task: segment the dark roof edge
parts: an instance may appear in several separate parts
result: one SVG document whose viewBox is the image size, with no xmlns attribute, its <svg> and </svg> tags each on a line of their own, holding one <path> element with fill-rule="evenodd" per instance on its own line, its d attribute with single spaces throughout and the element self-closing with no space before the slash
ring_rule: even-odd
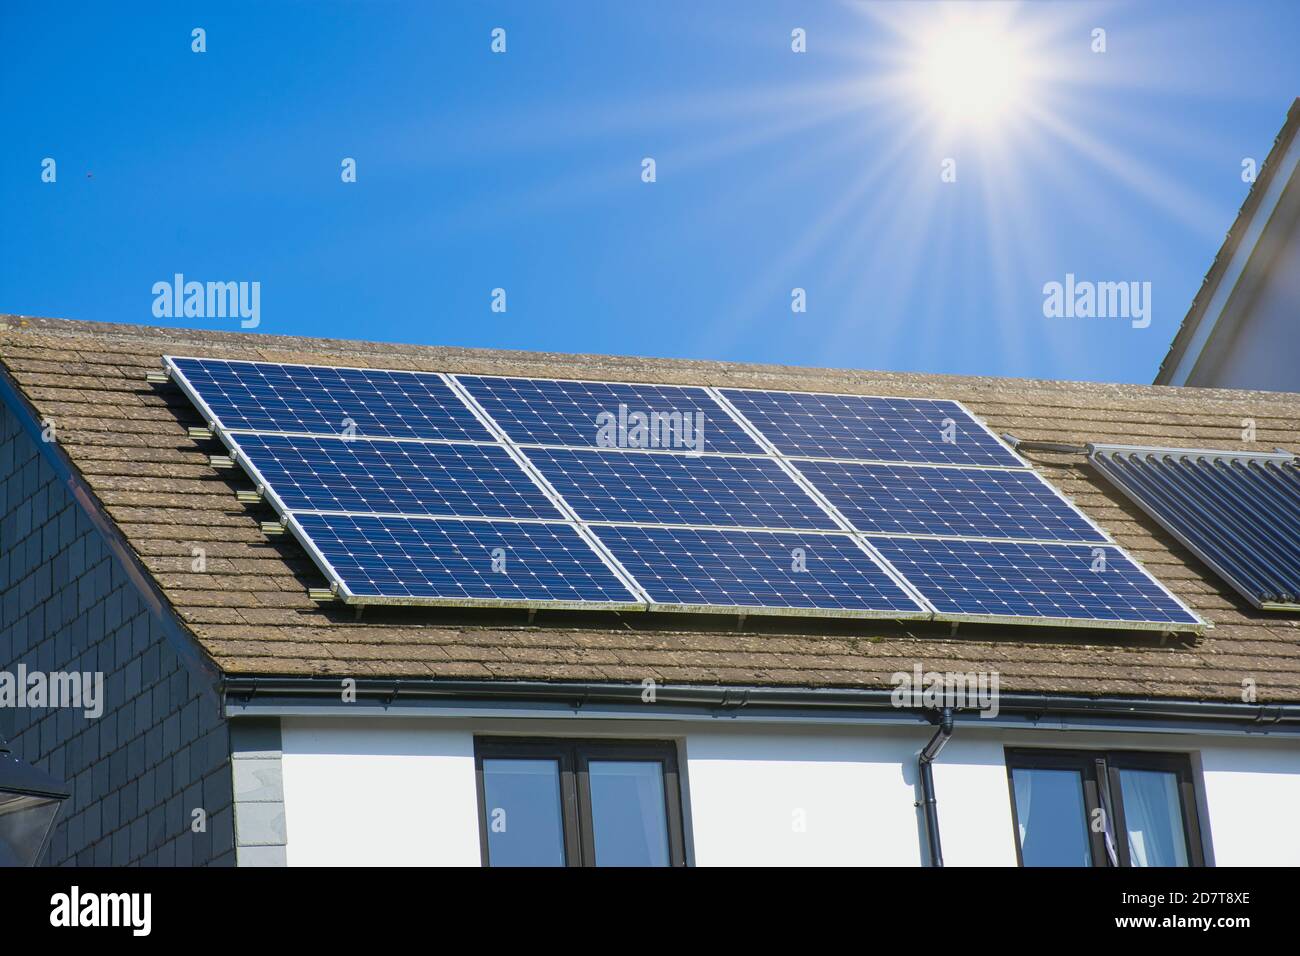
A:
<svg viewBox="0 0 1300 956">
<path fill-rule="evenodd" d="M 14 754 L 3 736 L 0 736 L 0 791 L 7 791 L 66 800 L 70 797 L 71 791 L 67 784 L 45 771 L 24 761 Z"/>
<path fill-rule="evenodd" d="M 502 706 L 552 705 L 554 711 L 603 706 L 627 706 L 629 716 L 643 713 L 647 720 L 681 712 L 718 716 L 746 713 L 781 715 L 864 716 L 874 713 L 928 720 L 928 711 L 896 705 L 892 688 L 847 689 L 791 687 L 619 684 L 614 683 L 444 679 L 355 679 L 355 703 L 341 702 L 342 676 L 321 677 L 227 676 L 221 687 L 228 716 L 331 710 L 331 716 L 352 709 L 358 713 L 376 708 L 408 714 L 412 707 L 496 704 Z M 1208 728 L 1239 733 L 1300 735 L 1300 703 L 1257 704 L 1180 699 L 1105 697 L 1019 692 L 997 694 L 999 711 L 1028 722 L 1074 720 L 1099 725 L 1148 725 L 1194 732 Z"/>
<path fill-rule="evenodd" d="M 1255 182 L 1251 186 L 1234 222 L 1226 236 L 1188 310 L 1153 381 L 1153 385 L 1172 385 L 1171 379 L 1183 358 L 1205 316 L 1209 303 L 1231 261 L 1237 252 L 1248 225 L 1258 211 L 1264 197 L 1278 172 L 1281 160 L 1287 153 L 1300 130 L 1300 96 L 1290 106 L 1285 123 L 1279 132 Z"/>
<path fill-rule="evenodd" d="M 205 693 L 216 695 L 220 671 L 183 624 L 153 576 L 143 564 L 113 519 L 106 511 L 66 452 L 54 441 L 43 440 L 43 429 L 35 411 L 12 378 L 7 368 L 0 361 L 0 401 L 14 413 L 20 425 L 103 539 L 111 554 L 117 559 L 151 615 L 159 622 L 164 635 L 186 667 L 198 678 Z"/>
</svg>

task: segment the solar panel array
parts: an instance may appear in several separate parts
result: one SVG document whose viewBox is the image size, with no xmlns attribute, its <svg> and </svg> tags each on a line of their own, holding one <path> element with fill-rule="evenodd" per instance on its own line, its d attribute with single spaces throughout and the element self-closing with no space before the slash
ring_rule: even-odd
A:
<svg viewBox="0 0 1300 956">
<path fill-rule="evenodd" d="M 346 602 L 714 611 L 1197 630 L 1203 623 L 956 401 L 336 368 L 168 357 L 168 370 L 322 569 Z"/>
</svg>

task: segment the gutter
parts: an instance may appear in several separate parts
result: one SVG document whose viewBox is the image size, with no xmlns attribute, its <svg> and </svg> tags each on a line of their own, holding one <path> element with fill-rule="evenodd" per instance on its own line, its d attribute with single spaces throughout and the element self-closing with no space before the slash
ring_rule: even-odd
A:
<svg viewBox="0 0 1300 956">
<path fill-rule="evenodd" d="M 944 707 L 938 717 L 939 726 L 934 735 L 918 755 L 918 767 L 926 826 L 927 842 L 930 866 L 942 868 L 943 864 L 935 792 L 932 771 L 932 764 L 951 737 L 954 727 L 954 710 L 950 707 Z"/>
<path fill-rule="evenodd" d="M 660 685 L 425 678 L 417 679 L 354 679 L 355 702 L 342 702 L 342 677 L 226 676 L 220 683 L 226 716 L 279 715 L 405 714 L 413 717 L 433 710 L 491 717 L 494 711 L 531 711 L 533 716 L 589 716 L 655 719 L 724 717 L 784 720 L 799 718 L 859 722 L 871 719 L 913 723 L 926 721 L 924 712 L 896 705 L 891 688 L 853 689 L 741 686 Z M 1002 692 L 998 696 L 999 717 L 990 720 L 973 711 L 957 711 L 952 719 L 988 726 L 1038 726 L 1152 731 L 1300 736 L 1300 703 L 1250 704 L 1227 701 L 1173 700 Z"/>
</svg>

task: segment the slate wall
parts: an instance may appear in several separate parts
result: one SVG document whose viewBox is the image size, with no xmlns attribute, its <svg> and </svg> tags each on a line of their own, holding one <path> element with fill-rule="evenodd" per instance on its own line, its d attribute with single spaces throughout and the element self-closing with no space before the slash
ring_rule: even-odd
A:
<svg viewBox="0 0 1300 956">
<path fill-rule="evenodd" d="M 0 670 L 16 675 L 20 662 L 30 670 L 103 673 L 103 716 L 88 719 L 81 710 L 0 706 L 0 730 L 18 756 L 67 782 L 73 794 L 61 811 L 44 863 L 58 865 L 234 865 L 235 859 L 230 733 L 207 678 L 192 673 L 176 654 L 160 620 L 150 610 L 105 541 L 11 410 L 0 400 Z M 195 810 L 202 810 L 206 827 L 195 831 Z"/>
</svg>

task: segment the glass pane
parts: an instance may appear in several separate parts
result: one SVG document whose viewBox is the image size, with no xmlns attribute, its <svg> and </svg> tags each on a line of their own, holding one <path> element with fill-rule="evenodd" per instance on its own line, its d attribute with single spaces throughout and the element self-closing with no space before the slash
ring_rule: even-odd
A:
<svg viewBox="0 0 1300 956">
<path fill-rule="evenodd" d="M 33 866 L 37 863 L 36 855 L 41 849 L 53 823 L 60 804 L 58 800 L 35 796 L 0 792 L 0 867 Z"/>
<path fill-rule="evenodd" d="M 1092 866 L 1082 778 L 1079 772 L 1071 770 L 1017 768 L 1012 771 L 1020 845 L 1024 866 Z"/>
<path fill-rule="evenodd" d="M 565 857 L 559 762 L 553 759 L 484 759 L 483 766 L 488 838 L 489 861 L 491 866 L 565 866 Z"/>
<path fill-rule="evenodd" d="M 1121 789 L 1131 865 L 1136 866 L 1187 866 L 1188 862 L 1177 776 L 1173 772 L 1120 769 Z"/>
<path fill-rule="evenodd" d="M 658 761 L 634 761 L 594 760 L 589 763 L 589 774 L 596 862 L 598 866 L 669 866 L 667 823 L 662 766 Z"/>
</svg>

